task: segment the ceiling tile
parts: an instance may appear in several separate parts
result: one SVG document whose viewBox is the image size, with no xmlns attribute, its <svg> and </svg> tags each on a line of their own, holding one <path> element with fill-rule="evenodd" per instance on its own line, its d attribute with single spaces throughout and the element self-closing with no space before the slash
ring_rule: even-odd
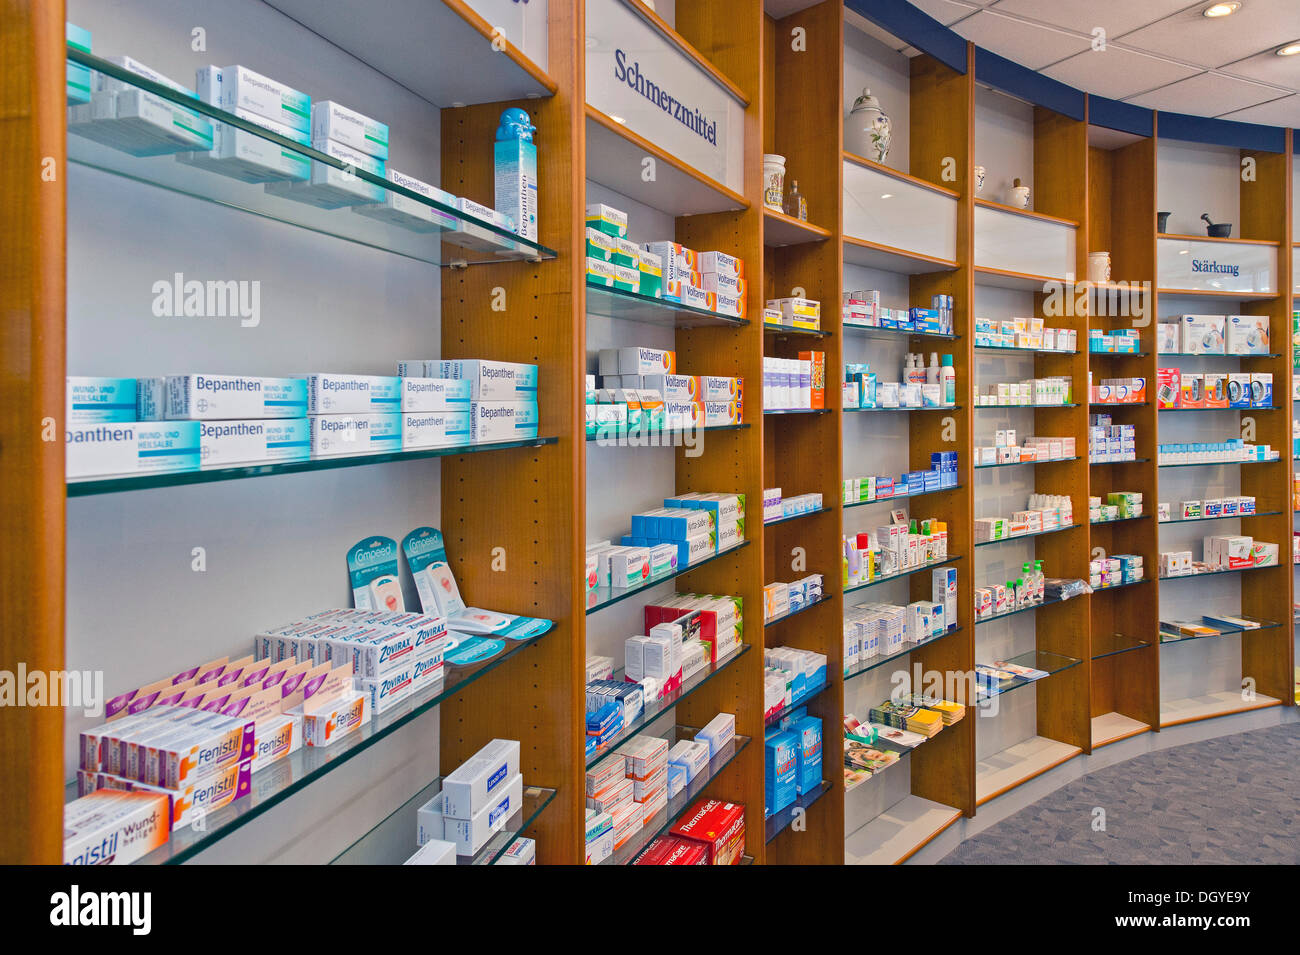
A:
<svg viewBox="0 0 1300 955">
<path fill-rule="evenodd" d="M 1220 117 L 1229 120 L 1285 127 L 1300 128 L 1300 95 L 1290 95 L 1272 102 L 1229 113 Z"/>
<path fill-rule="evenodd" d="M 1215 116 L 1275 99 L 1282 94 L 1276 89 L 1215 73 L 1204 73 L 1127 100 L 1133 104 L 1152 108 L 1203 116 Z"/>
<path fill-rule="evenodd" d="M 956 32 L 980 46 L 1028 68 L 1037 69 L 1090 48 L 1090 39 L 1053 28 L 1038 26 L 1016 18 L 984 10 L 955 24 Z"/>
<path fill-rule="evenodd" d="M 1287 57 L 1278 56 L 1271 50 L 1252 57 L 1223 66 L 1221 72 L 1240 77 L 1294 90 L 1300 91 L 1300 55 Z"/>
<path fill-rule="evenodd" d="M 1124 45 L 1147 50 L 1176 59 L 1209 67 L 1218 67 L 1276 47 L 1300 37 L 1300 4 L 1293 0 L 1245 0 L 1240 10 L 1227 18 L 1211 19 L 1201 16 L 1200 5 L 1122 36 Z"/>
<path fill-rule="evenodd" d="M 1189 0 L 1142 0 L 1138 3 L 1128 0 L 999 0 L 990 8 L 995 12 L 1013 14 L 1040 22 L 1090 35 L 1095 27 L 1103 27 L 1109 40 L 1125 32 L 1144 26 L 1187 7 Z"/>
<path fill-rule="evenodd" d="M 1088 50 L 1043 70 L 1044 74 L 1074 87 L 1093 94 L 1114 99 L 1122 99 L 1191 77 L 1200 72 L 1195 68 L 1129 49 L 1110 43 L 1104 51 Z"/>
<path fill-rule="evenodd" d="M 911 0 L 913 6 L 919 9 L 944 25 L 951 25 L 956 21 L 968 16 L 980 9 L 979 4 L 972 2 L 957 2 L 957 0 Z"/>
</svg>

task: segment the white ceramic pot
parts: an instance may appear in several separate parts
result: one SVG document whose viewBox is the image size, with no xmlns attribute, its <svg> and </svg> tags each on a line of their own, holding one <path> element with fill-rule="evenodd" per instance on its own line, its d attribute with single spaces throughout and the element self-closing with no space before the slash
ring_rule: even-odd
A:
<svg viewBox="0 0 1300 955">
<path fill-rule="evenodd" d="M 892 126 L 891 121 L 869 89 L 864 89 L 863 94 L 856 99 L 850 112 L 846 132 L 846 142 L 850 144 L 850 149 L 858 154 L 881 163 L 885 162 L 891 144 Z"/>
<path fill-rule="evenodd" d="M 976 196 L 981 194 L 985 183 L 986 169 L 981 165 L 974 166 L 975 188 Z"/>
<path fill-rule="evenodd" d="M 1027 209 L 1029 205 L 1029 187 L 1022 185 L 1020 180 L 1016 178 L 1008 192 L 1006 200 L 1006 204 L 1015 208 Z"/>
<path fill-rule="evenodd" d="M 765 206 L 776 211 L 783 211 L 785 166 L 785 157 L 777 154 L 763 154 L 763 182 L 764 186 L 763 201 Z"/>
<path fill-rule="evenodd" d="M 1094 285 L 1109 283 L 1111 275 L 1111 265 L 1109 252 L 1089 252 L 1088 259 L 1088 281 Z"/>
</svg>

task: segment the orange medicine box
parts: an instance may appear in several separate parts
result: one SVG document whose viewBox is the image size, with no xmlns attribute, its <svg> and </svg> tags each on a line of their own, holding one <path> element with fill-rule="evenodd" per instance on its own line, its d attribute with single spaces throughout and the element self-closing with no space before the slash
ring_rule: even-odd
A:
<svg viewBox="0 0 1300 955">
<path fill-rule="evenodd" d="M 825 409 L 825 386 L 826 382 L 825 353 L 818 351 L 808 351 L 798 353 L 798 360 L 807 361 L 811 363 L 811 409 Z"/>
</svg>

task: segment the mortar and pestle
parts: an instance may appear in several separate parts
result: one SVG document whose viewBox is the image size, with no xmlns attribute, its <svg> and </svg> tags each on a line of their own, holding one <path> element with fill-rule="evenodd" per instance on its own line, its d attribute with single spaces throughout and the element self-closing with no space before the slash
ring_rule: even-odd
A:
<svg viewBox="0 0 1300 955">
<path fill-rule="evenodd" d="M 1229 238 L 1231 233 L 1232 225 L 1229 223 L 1215 223 L 1211 221 L 1207 213 L 1199 217 L 1207 223 L 1207 236 L 1214 238 Z"/>
</svg>

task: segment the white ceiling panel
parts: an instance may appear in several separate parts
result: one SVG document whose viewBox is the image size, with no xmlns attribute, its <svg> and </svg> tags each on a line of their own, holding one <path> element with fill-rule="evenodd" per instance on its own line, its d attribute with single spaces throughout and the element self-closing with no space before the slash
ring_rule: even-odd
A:
<svg viewBox="0 0 1300 955">
<path fill-rule="evenodd" d="M 987 10 L 983 10 L 955 24 L 956 31 L 978 45 L 1017 63 L 1035 70 L 1090 48 L 1090 38 L 1053 28 L 1039 26 Z"/>
<path fill-rule="evenodd" d="M 1188 0 L 1086 0 L 999 0 L 990 8 L 995 12 L 1012 14 L 1043 23 L 1091 35 L 1094 28 L 1103 27 L 1108 40 L 1180 11 L 1188 6 Z"/>
<path fill-rule="evenodd" d="M 913 5 L 936 20 L 945 25 L 951 25 L 955 22 L 976 12 L 980 9 L 979 4 L 972 2 L 957 2 L 957 0 L 913 0 Z"/>
<path fill-rule="evenodd" d="M 1128 100 L 1136 105 L 1165 110 L 1207 116 L 1216 116 L 1272 100 L 1286 92 L 1216 73 L 1203 73 L 1196 76 Z"/>
<path fill-rule="evenodd" d="M 1292 94 L 1281 99 L 1224 115 L 1223 119 L 1276 126 L 1300 128 L 1300 94 Z"/>
<path fill-rule="evenodd" d="M 1122 36 L 1124 44 L 1208 67 L 1218 67 L 1300 38 L 1300 3 L 1295 0 L 1244 0 L 1242 7 L 1229 17 L 1212 19 L 1202 16 L 1200 3 L 1185 11 Z"/>
<path fill-rule="evenodd" d="M 1223 66 L 1220 71 L 1232 75 L 1294 90 L 1300 89 L 1300 55 L 1285 57 L 1277 56 L 1271 49 L 1247 59 Z"/>
<path fill-rule="evenodd" d="M 1044 69 L 1044 74 L 1076 88 L 1084 89 L 1093 94 L 1114 99 L 1125 99 L 1194 76 L 1201 70 L 1162 58 L 1127 49 L 1111 42 L 1104 51 L 1089 50 Z"/>
</svg>

